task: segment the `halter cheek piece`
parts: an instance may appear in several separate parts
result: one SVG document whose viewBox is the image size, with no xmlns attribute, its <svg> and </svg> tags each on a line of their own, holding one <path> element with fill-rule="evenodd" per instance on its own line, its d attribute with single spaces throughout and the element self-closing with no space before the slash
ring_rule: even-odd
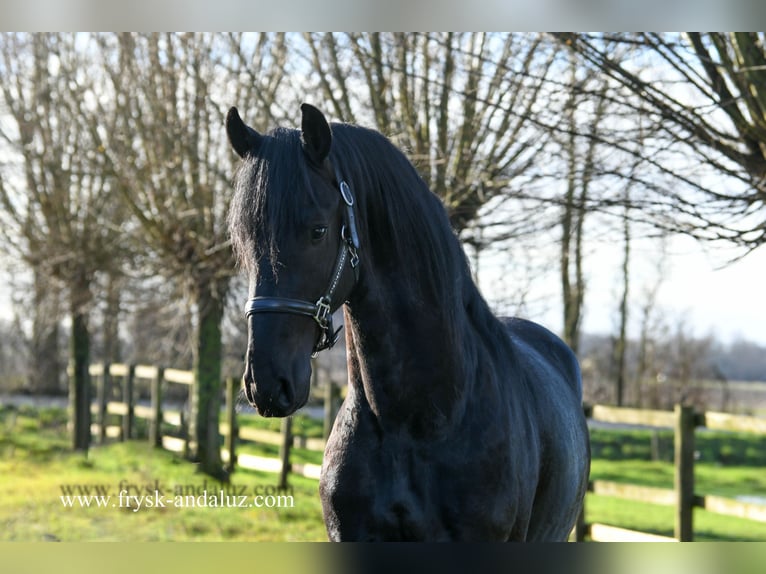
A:
<svg viewBox="0 0 766 574">
<path fill-rule="evenodd" d="M 343 220 L 339 250 L 327 290 L 315 303 L 288 298 L 259 296 L 249 299 L 245 307 L 245 319 L 256 313 L 292 313 L 312 318 L 320 328 L 320 333 L 313 349 L 314 356 L 321 351 L 333 347 L 337 341 L 342 326 L 335 330 L 333 324 L 332 309 L 333 297 L 348 262 L 354 273 L 355 283 L 359 278 L 359 241 L 354 210 L 354 198 L 350 188 L 344 180 L 336 177 L 339 182 L 339 190 L 344 203 Z"/>
</svg>

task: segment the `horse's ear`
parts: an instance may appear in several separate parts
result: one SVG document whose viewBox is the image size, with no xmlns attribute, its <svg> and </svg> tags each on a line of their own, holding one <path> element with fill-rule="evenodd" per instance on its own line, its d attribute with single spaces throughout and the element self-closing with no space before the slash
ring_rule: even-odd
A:
<svg viewBox="0 0 766 574">
<path fill-rule="evenodd" d="M 303 148 L 312 162 L 320 167 L 328 156 L 330 151 L 332 138 L 331 131 L 328 123 L 321 111 L 309 104 L 303 103 L 301 106 L 302 117 L 301 132 Z"/>
<path fill-rule="evenodd" d="M 225 123 L 229 141 L 236 152 L 240 157 L 244 158 L 246 154 L 256 150 L 259 145 L 261 136 L 254 130 L 245 124 L 240 117 L 236 107 L 231 107 L 227 114 Z"/>
</svg>

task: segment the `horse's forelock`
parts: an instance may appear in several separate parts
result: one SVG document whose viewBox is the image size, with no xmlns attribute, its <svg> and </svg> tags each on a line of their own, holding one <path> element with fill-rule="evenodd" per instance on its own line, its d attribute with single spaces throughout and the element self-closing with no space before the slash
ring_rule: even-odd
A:
<svg viewBox="0 0 766 574">
<path fill-rule="evenodd" d="M 250 270 L 261 257 L 268 256 L 276 272 L 280 238 L 291 232 L 301 220 L 301 210 L 305 202 L 300 201 L 299 194 L 313 195 L 309 185 L 308 172 L 309 168 L 301 148 L 299 131 L 279 128 L 263 138 L 257 154 L 248 155 L 241 163 L 234 180 L 234 196 L 231 203 L 228 222 L 233 249 L 240 265 Z"/>
</svg>

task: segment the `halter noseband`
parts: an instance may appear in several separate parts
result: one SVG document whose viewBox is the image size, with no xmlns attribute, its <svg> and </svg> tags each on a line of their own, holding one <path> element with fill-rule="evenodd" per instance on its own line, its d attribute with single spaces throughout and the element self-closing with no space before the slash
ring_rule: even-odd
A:
<svg viewBox="0 0 766 574">
<path fill-rule="evenodd" d="M 339 190 L 345 206 L 341 231 L 341 242 L 328 289 L 315 303 L 288 298 L 259 296 L 249 299 L 245 306 L 245 319 L 256 313 L 292 313 L 312 318 L 320 328 L 320 334 L 313 348 L 313 356 L 321 351 L 333 347 L 337 341 L 342 326 L 335 330 L 333 325 L 332 308 L 332 300 L 347 262 L 352 266 L 355 282 L 359 279 L 359 241 L 354 210 L 354 198 L 350 188 L 344 180 L 336 177 L 339 182 Z"/>
</svg>

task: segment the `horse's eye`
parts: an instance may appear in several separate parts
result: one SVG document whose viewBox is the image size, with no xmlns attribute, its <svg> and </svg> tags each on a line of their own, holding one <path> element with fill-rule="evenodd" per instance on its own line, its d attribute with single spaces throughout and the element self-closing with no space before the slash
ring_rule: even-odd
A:
<svg viewBox="0 0 766 574">
<path fill-rule="evenodd" d="M 326 234 L 327 230 L 327 226 L 317 226 L 312 229 L 311 236 L 312 241 L 317 242 L 324 238 Z"/>
</svg>

